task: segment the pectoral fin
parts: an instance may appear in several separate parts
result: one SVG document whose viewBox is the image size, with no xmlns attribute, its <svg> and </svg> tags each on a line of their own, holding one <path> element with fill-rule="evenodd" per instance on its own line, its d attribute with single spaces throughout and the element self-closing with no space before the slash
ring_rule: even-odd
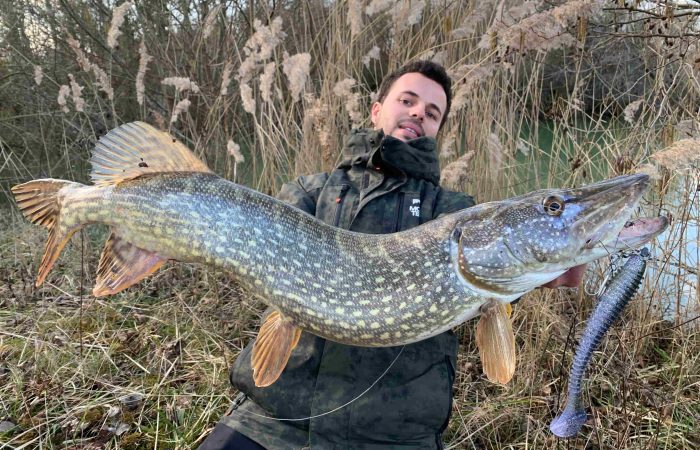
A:
<svg viewBox="0 0 700 450">
<path fill-rule="evenodd" d="M 277 311 L 273 311 L 266 318 L 259 332 L 252 351 L 252 359 L 253 377 L 256 387 L 268 387 L 277 380 L 285 367 L 293 349 L 297 344 L 301 335 L 301 329 L 296 326 L 288 319 Z"/>
<path fill-rule="evenodd" d="M 484 372 L 490 381 L 502 384 L 508 383 L 513 376 L 516 362 L 515 349 L 515 339 L 510 318 L 511 308 L 510 304 L 504 305 L 499 302 L 492 302 L 482 306 L 482 313 L 476 331 L 476 340 Z"/>
<path fill-rule="evenodd" d="M 140 248 L 112 233 L 109 237 L 105 245 L 98 268 L 96 284 L 93 291 L 95 297 L 114 294 L 138 282 L 161 267 L 168 260 L 155 253 Z"/>
</svg>

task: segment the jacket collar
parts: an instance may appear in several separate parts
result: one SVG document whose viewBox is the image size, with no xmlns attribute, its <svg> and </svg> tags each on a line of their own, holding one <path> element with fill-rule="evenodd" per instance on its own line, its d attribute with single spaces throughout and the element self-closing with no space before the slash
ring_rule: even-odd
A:
<svg viewBox="0 0 700 450">
<path fill-rule="evenodd" d="M 361 165 L 366 166 L 368 162 L 375 167 L 380 167 L 389 172 L 396 171 L 413 178 L 423 179 L 437 185 L 440 177 L 440 170 L 436 147 L 436 139 L 428 137 L 421 137 L 405 142 L 391 136 L 385 136 L 382 130 L 357 129 L 352 131 L 343 150 L 343 160 L 338 167 L 349 167 L 353 165 Z"/>
</svg>

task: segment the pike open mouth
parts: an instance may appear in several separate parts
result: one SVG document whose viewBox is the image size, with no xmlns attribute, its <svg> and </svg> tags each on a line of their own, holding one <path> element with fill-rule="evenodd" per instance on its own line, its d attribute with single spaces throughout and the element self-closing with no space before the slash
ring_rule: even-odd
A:
<svg viewBox="0 0 700 450">
<path fill-rule="evenodd" d="M 640 218 L 628 221 L 616 237 L 609 243 L 613 248 L 621 250 L 638 247 L 643 244 L 650 241 L 666 229 L 669 223 L 666 217 L 660 216 L 653 218 Z"/>
</svg>

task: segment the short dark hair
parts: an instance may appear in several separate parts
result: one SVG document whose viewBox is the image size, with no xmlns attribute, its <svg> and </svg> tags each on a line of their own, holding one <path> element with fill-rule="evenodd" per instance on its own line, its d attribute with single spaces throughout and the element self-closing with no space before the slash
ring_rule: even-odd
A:
<svg viewBox="0 0 700 450">
<path fill-rule="evenodd" d="M 440 125 L 440 129 L 444 125 L 450 110 L 452 99 L 452 81 L 443 66 L 434 62 L 425 60 L 420 60 L 408 63 L 392 72 L 383 79 L 378 93 L 377 100 L 379 103 L 383 103 L 389 91 L 396 80 L 402 76 L 409 73 L 418 73 L 438 83 L 443 89 L 446 95 L 446 106 Z"/>
</svg>

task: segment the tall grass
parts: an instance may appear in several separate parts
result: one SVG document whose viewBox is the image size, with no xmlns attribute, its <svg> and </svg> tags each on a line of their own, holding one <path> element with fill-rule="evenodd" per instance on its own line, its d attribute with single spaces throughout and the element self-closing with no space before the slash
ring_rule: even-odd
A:
<svg viewBox="0 0 700 450">
<path fill-rule="evenodd" d="M 369 106 L 384 74 L 410 60 L 424 58 L 442 62 L 455 80 L 454 109 L 439 139 L 444 185 L 473 194 L 480 203 L 550 186 L 579 185 L 614 175 L 644 170 L 654 173 L 656 185 L 643 202 L 648 213 L 673 215 L 672 226 L 653 251 L 656 257 L 641 294 L 610 333 L 592 365 L 587 403 L 592 404 L 592 418 L 579 438 L 561 443 L 548 432 L 547 425 L 561 406 L 573 346 L 595 299 L 584 290 L 535 291 L 520 302 L 513 315 L 520 354 L 515 379 L 506 387 L 491 385 L 482 376 L 471 321 L 460 328 L 461 345 L 453 413 L 446 439 L 449 448 L 517 449 L 536 448 L 698 449 L 700 354 L 698 269 L 698 140 L 700 136 L 700 51 L 697 8 L 669 3 L 572 2 L 464 2 L 409 0 L 294 1 L 229 3 L 196 0 L 163 3 L 139 2 L 111 9 L 94 3 L 61 1 L 57 5 L 26 1 L 0 3 L 0 199 L 6 212 L 0 222 L 0 419 L 15 427 L 0 434 L 0 448 L 193 448 L 203 438 L 236 394 L 228 386 L 226 368 L 254 335 L 263 306 L 247 297 L 224 274 L 204 268 L 174 263 L 136 287 L 104 301 L 88 296 L 105 230 L 88 231 L 74 239 L 42 289 L 32 287 L 45 235 L 21 219 L 10 201 L 9 185 L 44 176 L 87 181 L 89 153 L 98 137 L 117 124 L 142 119 L 180 137 L 219 174 L 270 194 L 295 175 L 331 169 L 338 160 L 343 137 L 352 126 L 368 126 Z M 587 276 L 595 284 L 603 279 L 603 267 L 595 265 Z"/>
</svg>

